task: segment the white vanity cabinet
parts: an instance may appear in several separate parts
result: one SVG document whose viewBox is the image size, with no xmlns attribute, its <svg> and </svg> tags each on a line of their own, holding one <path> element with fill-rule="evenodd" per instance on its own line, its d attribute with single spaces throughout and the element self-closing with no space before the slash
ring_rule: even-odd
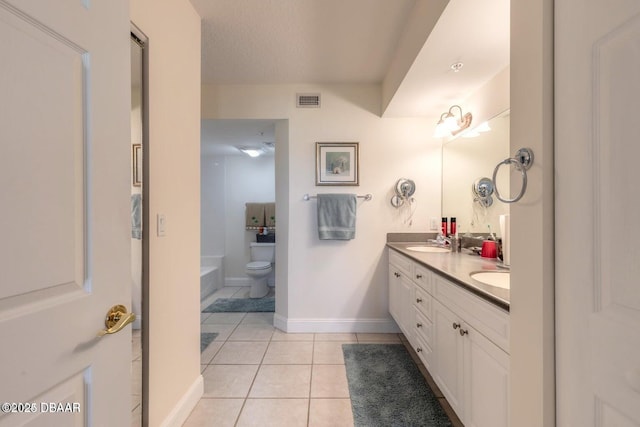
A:
<svg viewBox="0 0 640 427">
<path fill-rule="evenodd" d="M 390 312 L 425 365 L 453 409 L 467 427 L 507 427 L 509 414 L 509 316 L 506 311 L 479 297 L 400 253 L 389 250 L 390 280 L 389 284 Z M 407 287 L 411 288 L 411 301 L 406 302 Z M 408 276 L 410 280 L 401 280 L 392 273 Z M 410 320 L 406 319 L 409 312 Z"/>
</svg>

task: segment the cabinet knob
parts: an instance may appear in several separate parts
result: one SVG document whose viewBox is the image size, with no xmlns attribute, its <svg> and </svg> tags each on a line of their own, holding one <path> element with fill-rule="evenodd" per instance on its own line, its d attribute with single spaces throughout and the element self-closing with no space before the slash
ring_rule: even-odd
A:
<svg viewBox="0 0 640 427">
<path fill-rule="evenodd" d="M 416 326 L 417 327 L 419 328 L 422 327 L 422 323 L 417 323 Z"/>
<path fill-rule="evenodd" d="M 424 275 L 418 274 L 416 276 L 417 279 L 421 279 L 423 276 Z"/>
<path fill-rule="evenodd" d="M 454 330 L 460 328 L 461 324 L 460 326 L 460 323 L 456 323 L 454 322 L 452 326 Z"/>
<path fill-rule="evenodd" d="M 422 352 L 422 348 L 421 347 L 417 347 L 416 350 L 418 353 L 421 352 Z"/>
<path fill-rule="evenodd" d="M 417 303 L 421 303 L 423 301 L 422 298 L 417 298 L 416 301 Z"/>
<path fill-rule="evenodd" d="M 459 333 L 460 333 L 461 336 L 463 336 L 467 334 L 468 334 L 468 330 L 460 329 Z"/>
</svg>

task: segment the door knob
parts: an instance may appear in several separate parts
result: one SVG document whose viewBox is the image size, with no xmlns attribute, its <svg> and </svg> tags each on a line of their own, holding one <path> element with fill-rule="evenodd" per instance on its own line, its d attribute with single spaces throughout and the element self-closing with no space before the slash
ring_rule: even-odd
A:
<svg viewBox="0 0 640 427">
<path fill-rule="evenodd" d="M 99 337 L 109 334 L 113 334 L 118 332 L 128 325 L 136 320 L 136 315 L 133 313 L 128 313 L 126 307 L 122 305 L 114 305 L 108 312 L 105 319 L 105 323 L 106 329 L 99 331 L 97 335 Z"/>
</svg>

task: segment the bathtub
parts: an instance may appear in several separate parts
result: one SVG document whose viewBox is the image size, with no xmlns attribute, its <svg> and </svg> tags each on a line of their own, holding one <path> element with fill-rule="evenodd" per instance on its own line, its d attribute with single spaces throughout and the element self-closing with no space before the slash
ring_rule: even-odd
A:
<svg viewBox="0 0 640 427">
<path fill-rule="evenodd" d="M 202 256 L 201 259 L 200 275 L 201 295 L 201 303 L 204 303 L 214 292 L 222 287 L 222 269 L 224 256 Z"/>
</svg>

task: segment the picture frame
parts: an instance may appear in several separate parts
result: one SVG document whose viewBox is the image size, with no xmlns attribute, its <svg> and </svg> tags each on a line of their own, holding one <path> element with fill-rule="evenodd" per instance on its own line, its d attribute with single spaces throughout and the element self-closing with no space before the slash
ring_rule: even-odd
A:
<svg viewBox="0 0 640 427">
<path fill-rule="evenodd" d="M 132 185 L 135 187 L 140 187 L 142 184 L 142 174 L 143 170 L 142 161 L 142 144 L 132 144 Z"/>
<path fill-rule="evenodd" d="M 359 142 L 316 142 L 316 186 L 359 186 Z"/>
</svg>

